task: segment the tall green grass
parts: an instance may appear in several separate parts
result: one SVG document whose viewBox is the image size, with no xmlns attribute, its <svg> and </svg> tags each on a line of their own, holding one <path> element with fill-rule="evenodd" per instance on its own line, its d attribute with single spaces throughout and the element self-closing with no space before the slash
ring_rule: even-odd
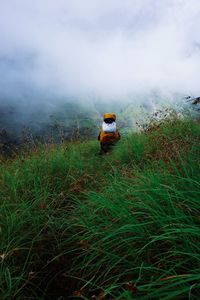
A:
<svg viewBox="0 0 200 300">
<path fill-rule="evenodd" d="M 97 142 L 69 143 L 61 147 L 41 149 L 31 155 L 24 154 L 14 161 L 2 163 L 0 170 L 1 174 L 0 188 L 1 198 L 1 229 L 1 250 L 0 255 L 1 299 L 71 299 L 140 299 L 199 299 L 200 291 L 200 221 L 199 214 L 200 184 L 199 179 L 200 155 L 200 125 L 190 121 L 168 122 L 148 133 L 133 134 L 123 138 L 108 156 L 96 156 L 99 146 Z"/>
</svg>

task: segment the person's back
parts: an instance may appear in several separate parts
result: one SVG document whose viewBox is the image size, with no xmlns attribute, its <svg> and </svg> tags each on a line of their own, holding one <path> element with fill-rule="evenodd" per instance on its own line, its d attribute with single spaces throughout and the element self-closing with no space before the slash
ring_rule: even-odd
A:
<svg viewBox="0 0 200 300">
<path fill-rule="evenodd" d="M 98 139 L 100 141 L 101 149 L 99 154 L 107 153 L 112 146 L 116 144 L 116 142 L 120 139 L 120 135 L 116 125 L 116 115 L 113 113 L 107 113 L 103 115 L 104 120 L 99 134 Z"/>
</svg>

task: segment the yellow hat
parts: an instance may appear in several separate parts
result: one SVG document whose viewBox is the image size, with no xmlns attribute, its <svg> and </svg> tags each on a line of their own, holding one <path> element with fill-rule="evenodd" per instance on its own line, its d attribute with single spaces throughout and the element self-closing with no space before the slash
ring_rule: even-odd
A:
<svg viewBox="0 0 200 300">
<path fill-rule="evenodd" d="M 116 120 L 116 115 L 113 113 L 105 113 L 103 116 L 104 119 L 111 118 L 115 120 Z"/>
</svg>

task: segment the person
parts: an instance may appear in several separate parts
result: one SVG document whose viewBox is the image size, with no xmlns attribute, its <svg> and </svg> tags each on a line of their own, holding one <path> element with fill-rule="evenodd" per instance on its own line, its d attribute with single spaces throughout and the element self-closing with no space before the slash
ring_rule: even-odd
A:
<svg viewBox="0 0 200 300">
<path fill-rule="evenodd" d="M 99 139 L 101 148 L 99 153 L 100 155 L 105 154 L 117 143 L 120 138 L 120 136 L 118 128 L 116 126 L 116 115 L 113 113 L 105 113 L 103 116 L 103 123 L 100 132 L 98 136 L 98 141 Z"/>
</svg>

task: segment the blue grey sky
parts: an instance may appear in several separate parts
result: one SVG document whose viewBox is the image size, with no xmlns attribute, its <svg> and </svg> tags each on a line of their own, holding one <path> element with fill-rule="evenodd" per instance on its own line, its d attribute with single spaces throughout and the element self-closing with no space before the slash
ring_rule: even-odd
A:
<svg viewBox="0 0 200 300">
<path fill-rule="evenodd" d="M 12 98 L 24 96 L 24 91 L 39 92 L 61 96 L 71 96 L 84 98 L 97 97 L 104 99 L 109 98 L 121 98 L 136 94 L 144 94 L 156 89 L 168 93 L 191 93 L 197 97 L 200 93 L 199 75 L 200 65 L 200 0 L 74 0 L 0 0 L 0 100 L 3 97 Z"/>
</svg>

